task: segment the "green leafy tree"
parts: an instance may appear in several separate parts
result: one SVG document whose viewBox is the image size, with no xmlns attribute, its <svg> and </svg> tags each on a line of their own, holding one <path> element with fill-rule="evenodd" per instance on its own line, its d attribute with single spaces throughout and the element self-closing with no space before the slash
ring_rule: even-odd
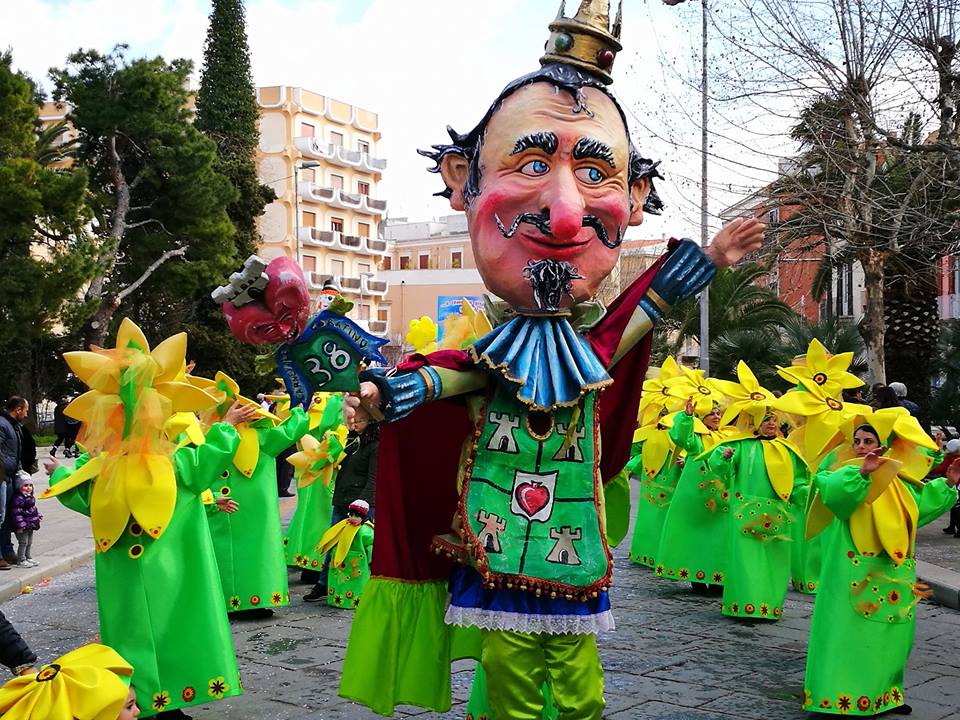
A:
<svg viewBox="0 0 960 720">
<path fill-rule="evenodd" d="M 193 126 L 187 84 L 192 63 L 183 59 L 167 63 L 161 58 L 127 61 L 122 44 L 108 54 L 82 50 L 70 56 L 65 68 L 51 70 L 55 99 L 69 104 L 68 120 L 78 132 L 77 161 L 88 170 L 98 241 L 97 270 L 84 295 L 90 319 L 84 331 L 85 341 L 102 344 L 119 308 L 145 303 L 160 295 L 183 296 L 214 285 L 238 262 L 231 238 L 233 230 L 225 208 L 238 197 L 229 180 L 216 169 L 216 145 Z"/>
<path fill-rule="evenodd" d="M 0 397 L 18 393 L 36 401 L 43 398 L 49 389 L 51 374 L 41 368 L 42 360 L 64 330 L 70 330 L 76 311 L 81 287 L 93 276 L 96 243 L 84 228 L 90 217 L 87 201 L 87 174 L 82 168 L 56 169 L 47 165 L 64 155 L 63 146 L 54 151 L 56 134 L 40 129 L 36 87 L 26 75 L 13 71 L 11 53 L 0 54 L 0 265 L 3 269 L 3 280 L 0 284 L 0 355 L 4 360 L 4 372 L 0 374 Z"/>
<path fill-rule="evenodd" d="M 256 149 L 259 137 L 258 124 L 259 111 L 251 75 L 249 47 L 246 33 L 243 2 L 239 0 L 214 0 L 207 35 L 200 86 L 197 94 L 195 126 L 217 144 L 216 168 L 231 180 L 239 195 L 226 209 L 236 231 L 232 238 L 239 261 L 256 252 L 261 243 L 256 221 L 276 195 L 270 188 L 259 183 L 256 167 Z M 269 378 L 256 371 L 256 349 L 236 342 L 230 334 L 220 309 L 209 297 L 209 287 L 196 292 L 188 321 L 191 353 L 197 360 L 197 373 L 209 376 L 221 368 L 250 390 L 270 385 Z"/>
</svg>

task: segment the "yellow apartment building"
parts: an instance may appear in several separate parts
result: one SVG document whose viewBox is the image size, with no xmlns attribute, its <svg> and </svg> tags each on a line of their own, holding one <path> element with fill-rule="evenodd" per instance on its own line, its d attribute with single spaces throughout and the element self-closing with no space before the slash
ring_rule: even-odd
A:
<svg viewBox="0 0 960 720">
<path fill-rule="evenodd" d="M 388 291 L 388 284 L 378 276 L 378 266 L 387 253 L 387 244 L 379 230 L 388 206 L 377 190 L 387 162 L 376 155 L 380 134 L 377 114 L 298 87 L 273 86 L 257 88 L 257 99 L 260 110 L 260 139 L 257 156 L 259 180 L 274 189 L 278 199 L 267 207 L 259 222 L 263 243 L 259 253 L 268 260 L 284 254 L 299 261 L 314 300 L 326 281 L 332 278 L 355 305 L 349 316 L 375 334 L 385 335 L 391 322 L 389 304 L 382 302 Z"/>
</svg>

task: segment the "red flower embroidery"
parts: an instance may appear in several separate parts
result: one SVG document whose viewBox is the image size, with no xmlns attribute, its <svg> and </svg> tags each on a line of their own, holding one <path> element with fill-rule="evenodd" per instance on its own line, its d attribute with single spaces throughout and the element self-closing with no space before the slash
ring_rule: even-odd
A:
<svg viewBox="0 0 960 720">
<path fill-rule="evenodd" d="M 857 701 L 857 707 L 860 711 L 864 712 L 868 711 L 871 707 L 872 703 L 869 697 L 865 696 L 860 696 Z"/>
</svg>

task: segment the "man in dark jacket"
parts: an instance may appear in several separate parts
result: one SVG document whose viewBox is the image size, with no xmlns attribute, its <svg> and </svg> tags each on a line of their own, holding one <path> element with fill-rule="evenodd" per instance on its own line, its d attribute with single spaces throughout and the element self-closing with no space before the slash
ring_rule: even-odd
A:
<svg viewBox="0 0 960 720">
<path fill-rule="evenodd" d="M 23 466 L 25 446 L 23 425 L 29 413 L 29 402 L 22 397 L 12 396 L 5 404 L 3 411 L 0 411 L 0 458 L 3 476 L 0 486 L 0 556 L 0 570 L 9 570 L 11 563 L 16 563 L 16 555 L 13 548 L 10 521 L 10 507 L 13 497 L 13 482 L 19 470 L 25 469 L 29 472 L 31 468 Z M 36 450 L 30 437 L 30 443 L 33 447 L 34 459 Z"/>
<path fill-rule="evenodd" d="M 7 618 L 0 611 L 0 664 L 4 665 L 15 675 L 21 675 L 36 671 L 34 666 L 37 661 L 37 657 L 31 650 Z"/>
<path fill-rule="evenodd" d="M 377 454 L 379 438 L 378 427 L 374 424 L 368 424 L 366 419 L 354 421 L 345 448 L 346 456 L 339 467 L 335 481 L 332 502 L 331 527 L 341 521 L 347 518 L 349 505 L 356 500 L 363 499 L 370 505 L 368 520 L 374 520 L 375 485 L 377 468 Z M 318 571 L 318 579 L 313 589 L 303 598 L 307 602 L 317 602 L 326 598 L 327 590 L 327 578 L 331 553 L 327 553 L 322 568 Z"/>
</svg>

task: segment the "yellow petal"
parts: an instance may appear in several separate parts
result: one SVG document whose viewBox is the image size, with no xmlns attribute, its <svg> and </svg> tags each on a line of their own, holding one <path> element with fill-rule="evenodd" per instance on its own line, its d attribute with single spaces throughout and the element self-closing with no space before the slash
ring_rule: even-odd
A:
<svg viewBox="0 0 960 720">
<path fill-rule="evenodd" d="M 904 508 L 894 485 L 890 485 L 870 506 L 877 536 L 889 556 L 899 565 L 907 556 L 910 545 L 909 531 Z"/>
<path fill-rule="evenodd" d="M 119 380 L 120 366 L 112 356 L 102 353 L 84 351 L 65 352 L 63 357 L 73 373 L 86 385 L 92 389 L 109 394 L 115 394 L 119 392 Z"/>
<path fill-rule="evenodd" d="M 126 316 L 122 321 L 118 331 L 117 338 L 116 347 L 122 350 L 126 349 L 132 345 L 136 346 L 139 350 L 146 354 L 150 354 L 150 346 L 145 336 L 140 328 L 131 320 Z"/>
<path fill-rule="evenodd" d="M 819 492 L 816 492 L 808 510 L 805 531 L 805 539 L 810 540 L 818 535 L 833 522 L 835 516 L 823 502 L 820 497 Z"/>
<path fill-rule="evenodd" d="M 345 560 L 354 539 L 361 526 L 347 523 L 339 535 L 333 560 L 334 567 L 338 567 Z"/>
<path fill-rule="evenodd" d="M 161 342 L 153 351 L 151 355 L 160 368 L 154 379 L 155 384 L 176 380 L 184 364 L 187 346 L 187 334 L 182 332 L 170 337 Z"/>
<path fill-rule="evenodd" d="M 896 460 L 885 457 L 880 457 L 880 466 L 874 471 L 870 475 L 871 484 L 864 502 L 867 504 L 871 504 L 881 495 L 885 492 L 889 486 L 896 478 L 897 474 L 901 467 L 901 463 Z M 862 459 L 857 459 L 860 461 L 855 463 L 858 467 L 862 467 Z"/>
<path fill-rule="evenodd" d="M 883 546 L 875 528 L 871 506 L 861 503 L 852 514 L 849 521 L 851 536 L 859 553 L 871 556 L 878 556 L 883 550 Z"/>
<path fill-rule="evenodd" d="M 236 468 L 246 477 L 251 477 L 256 467 L 259 460 L 260 449 L 259 440 L 256 430 L 247 424 L 244 424 L 236 428 L 240 437 L 238 448 L 234 456 L 233 463 Z"/>
<path fill-rule="evenodd" d="M 316 550 L 322 553 L 327 552 L 336 542 L 340 532 L 348 524 L 345 518 L 327 529 L 321 537 L 320 543 L 317 545 Z"/>
<path fill-rule="evenodd" d="M 103 466 L 106 456 L 102 454 L 90 459 L 79 469 L 73 471 L 70 475 L 53 486 L 48 488 L 41 493 L 38 497 L 44 499 L 57 496 L 66 491 L 72 489 L 89 480 L 97 476 Z"/>
<path fill-rule="evenodd" d="M 750 392 L 754 392 L 760 389 L 759 383 L 754 374 L 747 364 L 743 360 L 739 360 L 737 368 L 737 375 L 741 385 Z"/>
<path fill-rule="evenodd" d="M 780 441 L 762 442 L 765 465 L 771 486 L 781 499 L 788 500 L 792 492 L 794 483 L 794 466 L 786 445 Z"/>
<path fill-rule="evenodd" d="M 126 457 L 116 458 L 108 456 L 97 479 L 93 484 L 90 506 L 90 518 L 97 552 L 105 552 L 114 544 L 124 531 L 130 515 L 126 497 L 125 478 L 132 464 L 135 469 L 137 463 L 128 463 Z"/>
<path fill-rule="evenodd" d="M 129 456 L 128 462 L 137 469 L 128 473 L 126 492 L 129 506 L 134 517 L 144 530 L 154 539 L 159 538 L 167 528 L 173 515 L 177 491 L 176 483 L 172 464 L 167 456 L 151 454 L 139 457 Z"/>
<path fill-rule="evenodd" d="M 806 366 L 814 372 L 825 372 L 828 358 L 828 354 L 825 347 L 815 337 L 809 344 L 806 355 Z"/>
<path fill-rule="evenodd" d="M 172 412 L 200 412 L 217 404 L 217 399 L 207 392 L 189 383 L 170 381 L 155 385 L 155 390 L 170 400 L 172 404 Z"/>
</svg>

